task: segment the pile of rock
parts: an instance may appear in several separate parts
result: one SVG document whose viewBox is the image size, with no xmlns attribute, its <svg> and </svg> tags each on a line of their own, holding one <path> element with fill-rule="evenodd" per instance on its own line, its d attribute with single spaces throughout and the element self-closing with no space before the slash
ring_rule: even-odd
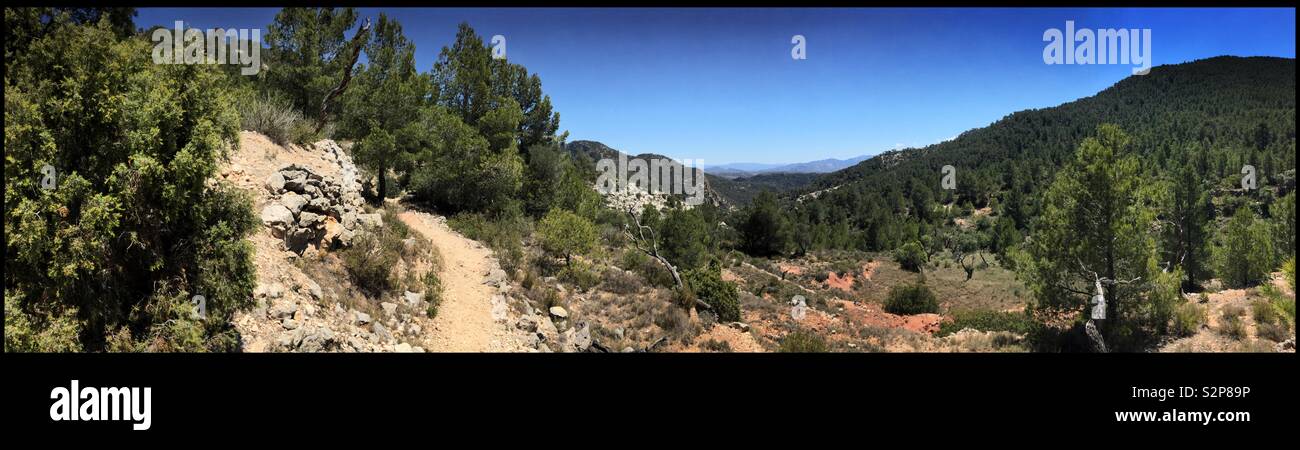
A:
<svg viewBox="0 0 1300 450">
<path fill-rule="evenodd" d="M 407 305 L 383 302 L 377 317 L 336 303 L 328 308 L 323 306 L 308 292 L 289 291 L 280 283 L 259 286 L 255 291 L 256 307 L 244 321 L 256 323 L 258 334 L 264 336 L 264 342 L 256 351 L 297 352 L 424 352 L 423 347 L 410 343 L 422 340 L 426 321 L 421 318 L 423 303 L 420 293 L 407 293 Z"/>
<path fill-rule="evenodd" d="M 318 242 L 323 239 L 328 243 L 343 246 L 349 245 L 357 233 L 369 228 L 382 226 L 380 215 L 375 213 L 364 213 L 359 184 L 356 180 L 355 171 L 349 160 L 346 166 L 342 164 L 341 180 L 331 176 L 322 176 L 306 167 L 290 165 L 273 172 L 264 183 L 272 198 L 261 211 L 261 218 L 264 224 L 272 229 L 273 235 L 284 239 L 287 249 L 300 253 L 309 243 Z"/>
</svg>

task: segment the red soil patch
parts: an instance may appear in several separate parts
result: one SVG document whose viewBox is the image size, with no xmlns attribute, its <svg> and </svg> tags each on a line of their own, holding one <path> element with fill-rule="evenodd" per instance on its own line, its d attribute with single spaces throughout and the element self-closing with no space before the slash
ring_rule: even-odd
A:
<svg viewBox="0 0 1300 450">
<path fill-rule="evenodd" d="M 779 270 L 784 273 L 789 273 L 789 274 L 798 276 L 803 274 L 803 270 L 801 267 L 787 264 L 778 264 Z"/>
<path fill-rule="evenodd" d="M 831 300 L 829 304 L 843 309 L 844 314 L 850 322 L 865 326 L 885 328 L 903 328 L 918 332 L 933 334 L 937 332 L 944 317 L 937 314 L 897 315 L 883 311 L 878 306 L 871 304 L 862 304 L 841 300 Z"/>
<path fill-rule="evenodd" d="M 854 278 L 853 274 L 846 274 L 843 278 L 833 271 L 830 271 L 826 281 L 827 288 L 839 289 L 845 292 L 852 292 L 852 289 Z"/>
</svg>

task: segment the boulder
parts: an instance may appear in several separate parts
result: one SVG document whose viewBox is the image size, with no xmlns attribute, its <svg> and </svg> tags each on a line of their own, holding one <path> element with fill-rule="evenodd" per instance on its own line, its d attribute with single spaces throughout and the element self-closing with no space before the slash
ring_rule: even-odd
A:
<svg viewBox="0 0 1300 450">
<path fill-rule="evenodd" d="M 294 221 L 293 214 L 289 209 L 282 205 L 277 203 L 272 203 L 263 208 L 261 215 L 261 219 L 264 225 L 283 231 L 287 229 L 288 225 Z"/>
<path fill-rule="evenodd" d="M 549 309 L 549 313 L 554 317 L 561 319 L 568 319 L 569 315 L 568 311 L 564 308 L 560 306 L 553 306 Z"/>
<path fill-rule="evenodd" d="M 294 192 L 287 192 L 280 198 L 280 203 L 291 211 L 295 215 L 299 214 L 304 206 L 308 203 L 308 200 L 302 196 Z"/>
<path fill-rule="evenodd" d="M 372 324 L 372 331 L 378 339 L 382 342 L 388 342 L 394 340 L 392 335 L 387 328 L 380 323 L 377 322 Z"/>
<path fill-rule="evenodd" d="M 285 180 L 280 172 L 273 172 L 267 179 L 265 182 L 267 188 L 271 193 L 276 194 L 283 192 L 284 188 Z"/>
<path fill-rule="evenodd" d="M 322 216 L 318 214 L 306 211 L 299 214 L 298 225 L 301 227 L 315 228 L 318 224 L 323 226 L 322 220 Z"/>
<path fill-rule="evenodd" d="M 359 325 L 364 325 L 368 324 L 372 322 L 372 318 L 367 314 L 363 312 L 358 311 L 354 311 L 353 318 L 354 324 Z"/>
<path fill-rule="evenodd" d="M 382 216 L 377 213 L 371 213 L 367 214 L 358 214 L 357 217 L 358 224 L 367 229 L 372 229 L 379 228 L 383 226 Z"/>
</svg>

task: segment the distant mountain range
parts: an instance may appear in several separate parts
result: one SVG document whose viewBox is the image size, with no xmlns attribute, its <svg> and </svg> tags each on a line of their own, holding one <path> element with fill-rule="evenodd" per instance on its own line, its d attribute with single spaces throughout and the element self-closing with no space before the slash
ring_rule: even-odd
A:
<svg viewBox="0 0 1300 450">
<path fill-rule="evenodd" d="M 870 154 L 847 159 L 837 159 L 831 158 L 807 162 L 787 164 L 737 163 L 714 165 L 705 165 L 704 169 L 709 173 L 720 177 L 731 178 L 749 177 L 760 174 L 789 173 L 805 173 L 810 174 L 834 172 L 857 164 L 868 159 Z"/>
</svg>

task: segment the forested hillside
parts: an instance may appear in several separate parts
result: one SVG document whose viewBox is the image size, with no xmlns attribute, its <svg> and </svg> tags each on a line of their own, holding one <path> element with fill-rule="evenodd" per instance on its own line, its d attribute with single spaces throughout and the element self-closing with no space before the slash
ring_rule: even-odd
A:
<svg viewBox="0 0 1300 450">
<path fill-rule="evenodd" d="M 1131 147 L 1141 164 L 1140 172 L 1153 179 L 1168 176 L 1177 165 L 1192 165 L 1194 175 L 1220 188 L 1237 184 L 1242 165 L 1251 164 L 1258 168 L 1260 185 L 1293 185 L 1295 160 L 1295 59 L 1219 57 L 1182 64 L 1156 67 L 1149 75 L 1130 77 L 1096 95 L 1052 108 L 1016 112 L 989 126 L 965 132 L 955 139 L 923 148 L 887 152 L 855 166 L 821 178 L 809 191 L 836 188 L 814 201 L 804 203 L 797 216 L 813 229 L 815 246 L 889 250 L 924 233 L 918 224 L 935 222 L 935 205 L 953 203 L 980 208 L 996 203 L 1011 215 L 1018 230 L 1027 230 L 1039 212 L 1040 194 L 1058 169 L 1070 160 L 1078 144 L 1104 123 L 1118 124 L 1132 139 Z M 949 164 L 957 169 L 956 191 L 940 189 L 941 168 Z"/>
</svg>

